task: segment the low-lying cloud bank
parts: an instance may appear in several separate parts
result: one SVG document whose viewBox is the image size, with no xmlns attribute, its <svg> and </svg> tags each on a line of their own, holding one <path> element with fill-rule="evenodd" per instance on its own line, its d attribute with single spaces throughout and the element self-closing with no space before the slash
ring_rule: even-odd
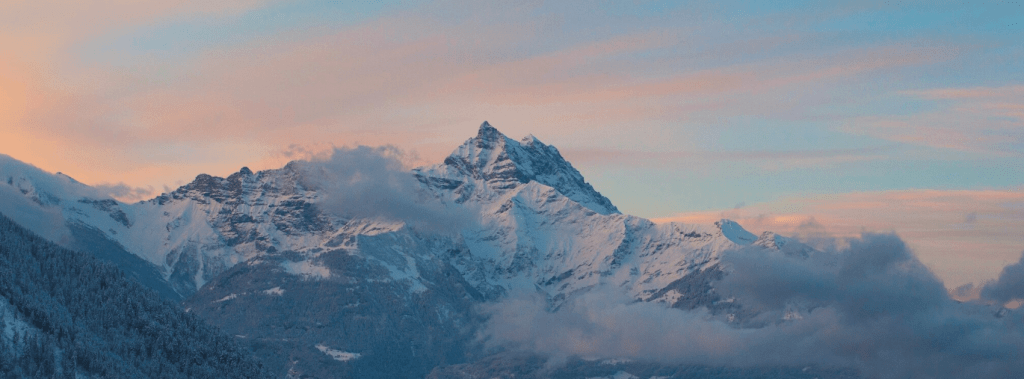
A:
<svg viewBox="0 0 1024 379">
<path fill-rule="evenodd" d="M 958 303 L 950 298 L 942 282 L 917 260 L 899 237 L 891 234 L 866 234 L 836 245 L 844 247 L 799 258 L 759 249 L 746 249 L 729 252 L 721 258 L 729 273 L 714 286 L 724 299 L 732 298 L 744 308 L 757 314 L 739 322 L 729 322 L 726 315 L 715 315 L 702 308 L 687 311 L 669 308 L 662 304 L 637 302 L 613 287 L 601 287 L 575 298 L 551 313 L 541 295 L 519 295 L 484 308 L 491 318 L 482 336 L 492 345 L 550 355 L 555 358 L 574 356 L 593 358 L 651 360 L 662 363 L 737 366 L 809 365 L 856 368 L 868 378 L 903 378 L 1024 377 L 1024 364 L 1019 355 L 1024 349 L 1024 321 L 1020 315 L 980 303 Z M 989 298 L 1003 300 L 1019 294 L 1024 263 L 1008 267 L 1000 281 L 985 287 Z"/>
</svg>

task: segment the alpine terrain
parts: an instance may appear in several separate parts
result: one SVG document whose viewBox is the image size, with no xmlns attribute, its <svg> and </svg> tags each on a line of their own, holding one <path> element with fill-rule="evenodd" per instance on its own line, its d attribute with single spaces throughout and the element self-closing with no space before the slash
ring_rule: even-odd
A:
<svg viewBox="0 0 1024 379">
<path fill-rule="evenodd" d="M 225 178 L 199 174 L 193 182 L 149 200 L 133 204 L 121 203 L 63 174 L 51 174 L 0 155 L 0 211 L 24 227 L 67 248 L 86 252 L 117 266 L 133 278 L 250 347 L 277 378 L 565 377 L 638 375 L 670 377 L 839 376 L 847 374 L 780 368 L 763 375 L 755 369 L 732 370 L 689 366 L 668 367 L 635 362 L 600 362 L 577 356 L 551 372 L 543 357 L 492 345 L 480 332 L 489 315 L 482 306 L 523 292 L 543 297 L 551 311 L 597 287 L 613 287 L 637 301 L 662 303 L 679 309 L 707 308 L 711 314 L 740 325 L 755 311 L 717 295 L 713 284 L 730 270 L 719 261 L 723 252 L 743 248 L 777 251 L 803 257 L 813 250 L 797 241 L 768 232 L 755 236 L 728 219 L 710 225 L 662 224 L 623 214 L 552 147 L 531 136 L 514 141 L 484 121 L 478 132 L 438 164 L 390 174 L 383 181 L 394 196 L 407 196 L 410 206 L 394 212 L 372 213 L 387 204 L 345 202 L 378 192 L 348 187 L 358 177 L 336 168 L 350 161 L 336 155 L 333 160 L 295 161 L 281 168 L 257 172 L 245 168 Z"/>
</svg>

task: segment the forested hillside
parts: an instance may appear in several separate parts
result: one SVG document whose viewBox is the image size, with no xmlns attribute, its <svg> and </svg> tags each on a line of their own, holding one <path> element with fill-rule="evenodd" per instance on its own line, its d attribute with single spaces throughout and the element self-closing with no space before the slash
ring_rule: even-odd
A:
<svg viewBox="0 0 1024 379">
<path fill-rule="evenodd" d="M 251 353 L 217 330 L 124 275 L 114 266 L 100 262 L 93 256 L 59 247 L 26 230 L 0 213 L 0 374 L 10 378 L 41 377 L 71 378 L 80 377 L 124 378 L 254 378 L 267 377 L 262 366 Z"/>
</svg>

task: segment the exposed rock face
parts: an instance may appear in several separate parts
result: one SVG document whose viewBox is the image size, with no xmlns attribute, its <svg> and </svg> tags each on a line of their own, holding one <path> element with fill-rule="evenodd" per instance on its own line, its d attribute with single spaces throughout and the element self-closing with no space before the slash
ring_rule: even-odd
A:
<svg viewBox="0 0 1024 379">
<path fill-rule="evenodd" d="M 455 190 L 461 203 L 476 194 L 478 200 L 485 201 L 494 195 L 500 195 L 530 182 L 534 182 L 550 187 L 561 194 L 595 212 L 603 214 L 619 213 L 618 209 L 609 200 L 594 189 L 571 164 L 564 159 L 555 147 L 547 145 L 532 136 L 528 136 L 519 141 L 512 140 L 484 121 L 476 137 L 468 140 L 445 159 L 442 165 L 416 170 L 422 181 L 433 183 L 448 183 L 439 187 Z"/>
</svg>

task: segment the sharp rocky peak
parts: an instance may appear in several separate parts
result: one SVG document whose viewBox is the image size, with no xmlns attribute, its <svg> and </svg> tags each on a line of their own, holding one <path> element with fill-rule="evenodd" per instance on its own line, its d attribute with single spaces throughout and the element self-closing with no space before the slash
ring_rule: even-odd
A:
<svg viewBox="0 0 1024 379">
<path fill-rule="evenodd" d="M 554 146 L 546 145 L 531 134 L 518 141 L 511 139 L 485 121 L 479 128 L 477 136 L 468 140 L 444 160 L 446 168 L 473 179 L 486 181 L 489 187 L 498 190 L 507 190 L 532 181 L 552 187 L 567 197 L 596 212 L 603 214 L 619 213 L 616 207 L 605 197 L 595 190 L 571 164 L 565 160 Z"/>
<path fill-rule="evenodd" d="M 239 171 L 224 178 L 207 174 L 200 174 L 191 182 L 182 186 L 170 193 L 165 193 L 151 200 L 163 204 L 172 199 L 190 198 L 203 201 L 210 199 L 220 202 L 227 202 L 234 201 L 241 197 L 245 191 L 246 183 L 250 184 L 259 179 L 262 173 L 254 173 L 247 167 L 242 167 Z M 285 171 L 283 169 L 269 171 Z"/>
<path fill-rule="evenodd" d="M 499 131 L 486 121 L 484 121 L 478 130 L 478 133 L 476 137 L 477 140 L 487 142 L 496 142 L 502 139 L 507 138 L 504 134 Z"/>
</svg>

